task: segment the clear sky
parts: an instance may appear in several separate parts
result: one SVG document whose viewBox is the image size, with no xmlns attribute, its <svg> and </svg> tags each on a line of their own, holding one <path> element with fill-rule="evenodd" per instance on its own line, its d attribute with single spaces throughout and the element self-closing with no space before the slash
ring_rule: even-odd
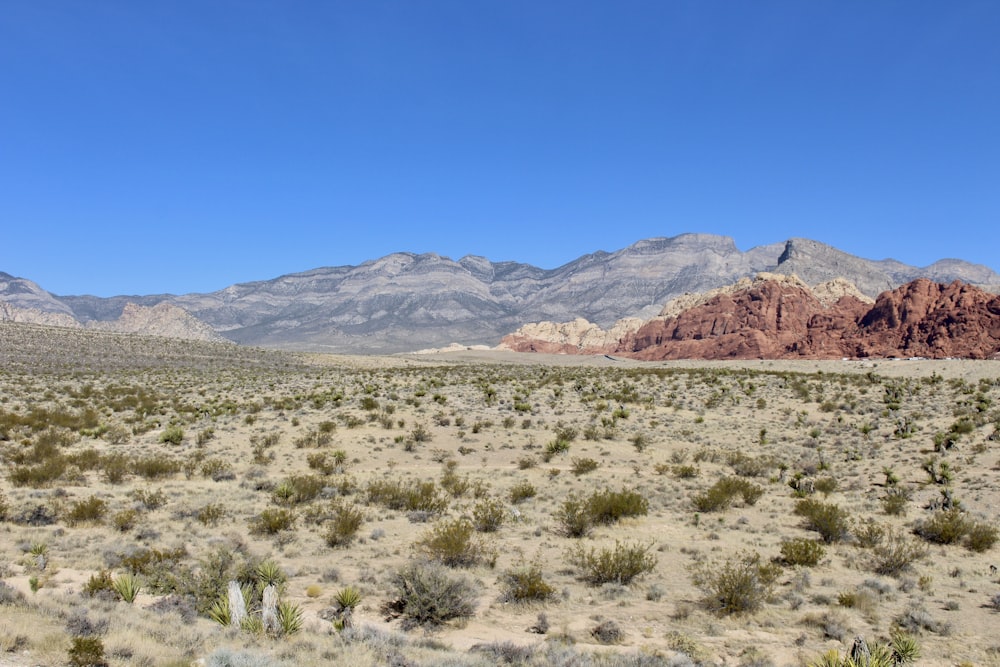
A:
<svg viewBox="0 0 1000 667">
<path fill-rule="evenodd" d="M 553 268 L 588 252 L 619 249 L 640 239 L 694 231 L 730 235 L 741 249 L 800 235 L 873 260 L 889 257 L 920 266 L 951 256 L 1000 268 L 1000 3 L 995 0 L 759 0 L 398 0 L 163 0 L 4 0 L 0 5 L 0 270 L 31 279 L 56 294 L 143 294 L 205 291 L 322 266 L 357 264 L 395 251 L 436 252 L 456 259 L 469 253 Z"/>
</svg>

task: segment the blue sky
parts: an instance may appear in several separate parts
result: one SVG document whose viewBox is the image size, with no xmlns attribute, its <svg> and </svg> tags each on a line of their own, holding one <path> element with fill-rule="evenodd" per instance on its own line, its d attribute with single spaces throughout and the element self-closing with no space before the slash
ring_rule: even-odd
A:
<svg viewBox="0 0 1000 667">
<path fill-rule="evenodd" d="M 741 249 L 797 236 L 812 238 L 861 256 L 922 265 L 953 256 L 1000 268 L 1000 3 L 989 1 L 608 1 L 434 0 L 325 2 L 70 0 L 5 0 L 0 9 L 0 270 L 29 278 L 57 294 L 187 293 L 323 266 L 354 264 L 396 251 L 433 252 L 457 258 L 470 253 L 553 268 L 590 251 L 619 249 L 643 238 L 700 232 L 730 235 Z"/>
</svg>

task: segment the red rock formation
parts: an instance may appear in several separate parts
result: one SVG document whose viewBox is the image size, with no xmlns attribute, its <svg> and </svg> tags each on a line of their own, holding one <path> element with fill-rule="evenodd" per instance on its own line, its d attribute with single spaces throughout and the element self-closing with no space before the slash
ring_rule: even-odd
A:
<svg viewBox="0 0 1000 667">
<path fill-rule="evenodd" d="M 820 300 L 813 291 L 797 280 L 770 275 L 738 289 L 717 294 L 675 315 L 651 319 L 636 330 L 620 329 L 617 339 L 608 336 L 603 347 L 567 341 L 562 325 L 527 327 L 503 340 L 508 350 L 618 355 L 647 360 L 690 359 L 833 359 L 845 357 L 925 357 L 1000 358 L 1000 297 L 958 281 L 945 285 L 921 279 L 880 295 L 873 307 L 846 291 L 833 305 Z M 562 340 L 546 334 L 547 329 L 561 332 Z M 589 341 L 599 339 L 588 329 Z"/>
<path fill-rule="evenodd" d="M 845 334 L 857 328 L 857 321 L 867 310 L 866 304 L 851 296 L 843 296 L 831 307 L 824 306 L 808 288 L 784 281 L 769 280 L 755 283 L 743 292 L 720 295 L 675 317 L 651 321 L 639 329 L 632 340 L 617 349 L 616 353 L 649 360 L 673 359 L 836 358 L 844 356 L 843 341 Z"/>
<path fill-rule="evenodd" d="M 959 281 L 947 285 L 919 279 L 894 290 L 881 294 L 872 308 L 861 320 L 857 338 L 859 356 L 898 357 L 918 356 L 935 358 L 954 357 L 979 359 L 994 358 L 1000 353 L 1000 297 Z"/>
</svg>

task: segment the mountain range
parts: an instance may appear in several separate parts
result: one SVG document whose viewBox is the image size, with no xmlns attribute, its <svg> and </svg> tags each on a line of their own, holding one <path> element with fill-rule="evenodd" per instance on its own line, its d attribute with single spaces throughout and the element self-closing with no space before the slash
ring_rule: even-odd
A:
<svg viewBox="0 0 1000 667">
<path fill-rule="evenodd" d="M 666 302 L 686 294 L 703 293 L 764 272 L 795 275 L 810 286 L 842 277 L 870 298 L 921 277 L 938 282 L 962 281 L 996 292 L 1000 276 L 988 267 L 948 258 L 926 267 L 913 267 L 891 259 L 869 261 L 815 241 L 797 238 L 740 251 L 732 238 L 706 234 L 683 234 L 675 237 L 646 239 L 614 252 L 597 251 L 550 270 L 512 261 L 496 262 L 472 255 L 456 260 L 434 254 L 396 253 L 355 266 L 324 267 L 255 282 L 236 284 L 215 292 L 201 294 L 98 297 L 54 295 L 30 280 L 0 273 L 0 320 L 131 331 L 191 338 L 221 337 L 242 344 L 291 349 L 353 353 L 390 353 L 445 346 L 451 343 L 496 345 L 502 337 L 529 322 L 584 319 L 606 329 L 625 316 L 647 319 L 657 316 Z"/>
</svg>

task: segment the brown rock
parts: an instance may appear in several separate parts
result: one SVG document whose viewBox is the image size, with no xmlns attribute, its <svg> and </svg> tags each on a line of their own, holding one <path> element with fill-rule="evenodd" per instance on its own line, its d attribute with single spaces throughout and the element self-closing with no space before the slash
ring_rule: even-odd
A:
<svg viewBox="0 0 1000 667">
<path fill-rule="evenodd" d="M 1000 351 L 1000 297 L 986 292 L 976 287 L 956 281 L 946 285 L 925 279 L 919 279 L 879 296 L 871 310 L 861 319 L 857 339 L 859 355 L 886 357 L 927 357 L 934 358 L 955 357 L 981 359 L 996 357 Z"/>
<path fill-rule="evenodd" d="M 843 296 L 831 307 L 827 307 L 801 281 L 767 277 L 738 292 L 719 294 L 703 304 L 689 309 L 674 317 L 649 322 L 637 331 L 633 340 L 614 352 L 649 360 L 672 359 L 793 358 L 837 358 L 844 355 L 844 334 L 856 328 L 856 323 L 868 307 L 854 296 Z"/>
<path fill-rule="evenodd" d="M 646 360 L 691 359 L 829 359 L 852 357 L 1000 358 L 1000 297 L 957 281 L 945 286 L 922 278 L 880 295 L 873 305 L 849 283 L 838 279 L 811 289 L 795 276 L 763 274 L 705 295 L 686 295 L 665 306 L 661 315 L 638 326 L 635 320 L 624 320 L 607 332 L 583 320 L 563 324 L 547 323 L 526 326 L 503 340 L 505 348 L 520 351 L 621 355 Z"/>
</svg>

